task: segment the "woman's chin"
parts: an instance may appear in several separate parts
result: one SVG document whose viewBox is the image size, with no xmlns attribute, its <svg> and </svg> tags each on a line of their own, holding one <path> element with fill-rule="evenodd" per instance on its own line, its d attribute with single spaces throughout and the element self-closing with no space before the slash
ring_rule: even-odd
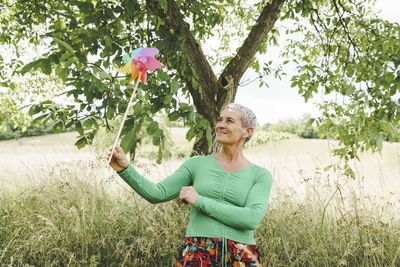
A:
<svg viewBox="0 0 400 267">
<path fill-rule="evenodd" d="M 223 145 L 224 144 L 223 140 L 218 139 L 214 140 L 219 144 Z"/>
<path fill-rule="evenodd" d="M 229 140 L 227 140 L 223 138 L 216 138 L 215 141 L 220 144 L 222 145 L 226 144 L 230 144 L 232 142 Z"/>
</svg>

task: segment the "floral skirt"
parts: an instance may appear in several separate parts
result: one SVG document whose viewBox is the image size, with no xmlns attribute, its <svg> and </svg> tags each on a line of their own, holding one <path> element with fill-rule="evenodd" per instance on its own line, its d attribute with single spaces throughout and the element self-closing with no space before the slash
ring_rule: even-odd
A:
<svg viewBox="0 0 400 267">
<path fill-rule="evenodd" d="M 223 239 L 221 238 L 188 237 L 185 244 L 179 249 L 178 262 L 176 263 L 176 267 L 191 266 L 201 267 L 205 266 L 230 266 L 234 267 L 245 266 L 245 267 L 262 266 L 259 259 L 259 248 L 255 245 L 247 245 L 227 239 L 225 246 L 223 243 Z M 222 265 L 221 258 L 225 257 L 226 264 Z"/>
</svg>

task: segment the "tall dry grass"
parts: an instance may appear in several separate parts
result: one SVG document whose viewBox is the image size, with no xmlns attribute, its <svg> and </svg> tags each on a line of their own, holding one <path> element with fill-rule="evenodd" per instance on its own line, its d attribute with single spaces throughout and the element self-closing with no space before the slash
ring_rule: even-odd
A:
<svg viewBox="0 0 400 267">
<path fill-rule="evenodd" d="M 177 200 L 155 205 L 148 204 L 136 194 L 113 172 L 99 159 L 86 158 L 80 160 L 64 161 L 50 164 L 22 177 L 16 175 L 14 180 L 0 178 L 0 266 L 174 266 L 177 250 L 182 243 L 188 219 L 188 208 Z M 394 189 L 378 195 L 365 189 L 368 165 L 378 164 L 376 177 L 377 181 L 372 188 L 379 192 L 384 192 L 376 186 L 383 184 L 386 173 L 384 169 L 389 165 L 392 171 L 400 168 L 400 160 L 392 161 L 393 150 L 389 158 L 380 162 L 365 156 L 362 164 L 354 165 L 358 175 L 357 180 L 352 181 L 333 171 L 323 172 L 326 154 L 320 152 L 317 157 L 306 158 L 310 144 L 322 151 L 321 144 L 313 141 L 290 140 L 275 144 L 260 146 L 248 151 L 253 161 L 270 169 L 274 177 L 274 182 L 268 212 L 261 224 L 255 231 L 256 240 L 261 249 L 263 263 L 267 266 L 400 266 L 400 239 L 399 196 Z M 182 160 L 167 162 L 160 166 L 154 166 L 151 162 L 143 159 L 136 163 L 142 173 L 151 179 L 163 178 L 175 170 Z M 296 169 L 295 164 L 305 163 Z"/>
<path fill-rule="evenodd" d="M 24 184 L 27 185 L 12 191 L 2 190 L 0 202 L 0 260 L 1 264 L 42 266 L 59 265 L 97 265 L 118 266 L 122 265 L 133 266 L 168 266 L 172 264 L 175 251 L 184 234 L 184 228 L 187 223 L 187 214 L 186 207 L 176 201 L 155 206 L 151 206 L 129 190 L 124 185 L 120 186 L 116 176 L 111 174 L 103 167 L 104 162 L 98 161 L 58 164 L 42 176 L 52 178 Z"/>
</svg>

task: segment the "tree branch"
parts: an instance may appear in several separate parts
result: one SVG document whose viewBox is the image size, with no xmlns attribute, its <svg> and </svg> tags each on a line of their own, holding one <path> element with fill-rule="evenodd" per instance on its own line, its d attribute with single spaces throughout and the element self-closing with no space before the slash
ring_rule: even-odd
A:
<svg viewBox="0 0 400 267">
<path fill-rule="evenodd" d="M 219 78 L 219 82 L 225 90 L 237 90 L 238 85 L 242 76 L 249 66 L 256 53 L 265 39 L 268 33 L 274 25 L 277 19 L 283 4 L 286 0 L 272 0 L 264 7 L 260 15 L 245 41 L 235 56 L 226 67 Z M 218 102 L 224 101 L 224 96 L 227 92 L 221 92 L 222 95 L 218 95 Z M 236 95 L 234 91 L 232 95 Z"/>
<path fill-rule="evenodd" d="M 213 71 L 200 46 L 191 33 L 190 28 L 188 23 L 184 21 L 183 17 L 179 9 L 174 0 L 167 0 L 167 13 L 162 9 L 158 1 L 152 0 L 147 0 L 146 2 L 148 11 L 149 10 L 158 16 L 164 21 L 165 25 L 168 29 L 179 33 L 180 36 L 184 36 L 184 52 L 189 56 L 190 62 L 197 75 L 199 78 L 199 83 L 203 91 L 203 96 L 209 95 L 210 96 L 215 94 L 218 89 L 218 82 L 216 76 Z"/>
<path fill-rule="evenodd" d="M 337 5 L 335 0 L 332 1 L 332 2 L 339 17 L 339 20 L 341 24 L 343 27 L 345 33 L 348 38 L 349 42 L 351 43 L 354 48 L 355 52 L 357 54 L 358 58 L 359 56 L 358 52 L 359 48 L 350 34 L 350 32 L 346 24 L 345 23 L 341 13 L 340 12 L 338 5 Z"/>
</svg>

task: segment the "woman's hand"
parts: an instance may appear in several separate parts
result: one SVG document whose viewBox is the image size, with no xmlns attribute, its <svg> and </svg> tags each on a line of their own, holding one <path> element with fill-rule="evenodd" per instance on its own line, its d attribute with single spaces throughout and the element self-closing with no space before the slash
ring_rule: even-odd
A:
<svg viewBox="0 0 400 267">
<path fill-rule="evenodd" d="M 182 187 L 178 198 L 184 202 L 188 203 L 193 206 L 196 200 L 199 195 L 193 186 L 189 186 L 185 187 Z"/>
<path fill-rule="evenodd" d="M 128 167 L 129 163 L 129 162 L 125 154 L 122 149 L 118 146 L 116 146 L 111 160 L 109 164 L 115 171 L 120 172 L 124 170 Z M 107 161 L 108 161 L 111 155 L 112 149 L 113 146 L 110 146 L 106 151 L 106 157 Z"/>
</svg>

